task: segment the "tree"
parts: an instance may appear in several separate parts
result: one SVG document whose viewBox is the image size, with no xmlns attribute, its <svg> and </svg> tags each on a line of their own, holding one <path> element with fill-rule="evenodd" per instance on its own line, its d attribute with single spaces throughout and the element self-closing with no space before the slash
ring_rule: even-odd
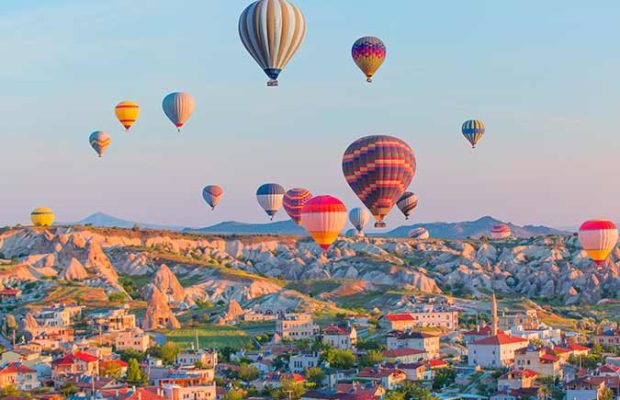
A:
<svg viewBox="0 0 620 400">
<path fill-rule="evenodd" d="M 329 349 L 326 356 L 326 360 L 330 365 L 331 367 L 339 369 L 348 369 L 352 368 L 355 362 L 355 356 L 352 352 L 347 350 L 333 349 Z"/>
<path fill-rule="evenodd" d="M 132 349 L 126 349 L 121 351 L 117 351 L 117 352 L 120 356 L 121 360 L 122 360 L 128 363 L 131 358 L 138 360 L 140 362 L 144 360 L 145 356 L 146 355 L 142 352 L 137 351 Z M 150 349 L 146 351 L 148 355 L 149 354 L 153 355 L 155 354 L 151 354 Z"/>
<path fill-rule="evenodd" d="M 252 365 L 248 365 L 244 363 L 245 364 L 241 364 L 237 373 L 238 378 L 242 380 L 242 381 L 249 382 L 255 380 L 258 376 L 258 372 L 257 368 Z"/>
<path fill-rule="evenodd" d="M 75 384 L 74 384 L 70 382 L 66 382 L 61 386 L 59 390 L 61 394 L 62 394 L 66 397 L 68 397 L 78 392 L 78 389 Z"/>
<path fill-rule="evenodd" d="M 105 364 L 104 365 L 101 372 L 101 373 L 104 377 L 108 377 L 112 378 L 116 380 L 120 379 L 122 375 L 122 371 L 120 366 L 117 363 L 109 362 Z"/>
<path fill-rule="evenodd" d="M 305 388 L 303 383 L 297 382 L 292 379 L 285 379 L 281 381 L 280 388 L 272 392 L 272 396 L 277 399 L 291 399 L 296 400 L 300 399 L 305 392 Z"/>
<path fill-rule="evenodd" d="M 383 360 L 383 355 L 380 351 L 376 350 L 369 350 L 368 352 L 361 357 L 360 364 L 361 367 L 371 367 L 381 363 Z"/>
<path fill-rule="evenodd" d="M 1 389 L 0 390 L 0 398 L 11 397 L 17 397 L 21 394 L 16 385 L 12 384 L 10 384 Z"/>
<path fill-rule="evenodd" d="M 162 346 L 156 346 L 148 349 L 147 353 L 162 360 L 165 365 L 171 365 L 176 362 L 176 358 L 180 350 L 178 346 L 173 342 L 167 342 Z"/>
<path fill-rule="evenodd" d="M 246 394 L 245 390 L 239 389 L 230 389 L 222 398 L 222 400 L 241 400 L 245 398 Z"/>
<path fill-rule="evenodd" d="M 428 400 L 432 400 L 437 399 L 432 396 L 430 391 L 412 382 L 407 381 L 396 390 L 395 391 L 402 394 L 404 397 L 404 399 Z"/>
<path fill-rule="evenodd" d="M 391 391 L 387 392 L 384 398 L 384 400 L 406 400 L 404 394 L 400 392 L 396 391 Z"/>
<path fill-rule="evenodd" d="M 145 380 L 145 376 L 138 363 L 136 359 L 133 358 L 129 360 L 127 374 L 127 383 L 134 385 L 141 385 Z"/>
<path fill-rule="evenodd" d="M 306 379 L 316 387 L 320 387 L 326 375 L 322 368 L 316 367 L 311 367 L 306 370 Z"/>
<path fill-rule="evenodd" d="M 442 368 L 437 371 L 433 380 L 432 386 L 433 390 L 438 390 L 446 386 L 448 386 L 454 383 L 456 378 L 456 371 L 452 368 Z"/>
<path fill-rule="evenodd" d="M 598 399 L 601 400 L 612 400 L 613 398 L 613 393 L 611 389 L 609 388 L 604 388 L 601 393 Z"/>
<path fill-rule="evenodd" d="M 358 340 L 357 344 L 356 346 L 358 350 L 382 350 L 383 348 L 382 344 L 378 341 L 374 340 Z"/>
</svg>

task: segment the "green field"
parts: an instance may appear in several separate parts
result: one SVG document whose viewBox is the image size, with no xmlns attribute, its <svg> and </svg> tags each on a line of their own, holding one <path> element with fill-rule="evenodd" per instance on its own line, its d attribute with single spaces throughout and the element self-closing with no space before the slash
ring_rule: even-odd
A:
<svg viewBox="0 0 620 400">
<path fill-rule="evenodd" d="M 162 331 L 161 333 L 165 335 L 169 341 L 175 342 L 183 347 L 188 347 L 196 341 L 196 335 L 198 336 L 199 346 L 209 348 L 220 348 L 226 346 L 236 348 L 242 348 L 253 344 L 253 337 L 246 332 L 237 328 L 228 326 L 209 325 L 198 328 L 179 329 Z"/>
</svg>

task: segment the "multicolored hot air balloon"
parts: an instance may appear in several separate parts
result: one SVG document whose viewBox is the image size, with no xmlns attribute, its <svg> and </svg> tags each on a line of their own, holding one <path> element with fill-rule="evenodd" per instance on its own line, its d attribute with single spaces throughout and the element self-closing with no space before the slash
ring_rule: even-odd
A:
<svg viewBox="0 0 620 400">
<path fill-rule="evenodd" d="M 512 236 L 512 232 L 510 227 L 508 225 L 502 224 L 497 224 L 499 225 L 494 225 L 491 230 L 491 239 L 495 240 L 499 240 L 508 238 Z"/>
<path fill-rule="evenodd" d="M 283 199 L 283 206 L 285 210 L 289 216 L 297 225 L 301 225 L 301 211 L 305 203 L 312 198 L 312 194 L 308 190 L 301 188 L 294 188 L 287 191 Z"/>
<path fill-rule="evenodd" d="M 271 86 L 278 86 L 277 78 L 281 72 L 301 45 L 304 39 L 306 31 L 306 25 L 304 16 L 299 8 L 285 0 L 259 0 L 249 5 L 241 14 L 238 27 L 241 40 L 246 49 L 259 65 L 270 79 L 266 85 Z"/>
<path fill-rule="evenodd" d="M 257 191 L 256 194 L 259 205 L 264 209 L 268 216 L 270 216 L 272 220 L 274 216 L 277 212 L 282 206 L 283 198 L 285 194 L 285 190 L 281 185 L 273 183 L 268 183 L 260 186 Z"/>
<path fill-rule="evenodd" d="M 485 126 L 483 122 L 479 120 L 468 120 L 463 123 L 462 128 L 462 133 L 472 146 L 472 148 L 475 148 L 477 143 L 481 140 L 485 132 Z"/>
<path fill-rule="evenodd" d="M 386 48 L 383 42 L 378 38 L 369 36 L 358 39 L 353 45 L 351 51 L 353 60 L 367 78 L 367 82 L 371 83 L 373 76 L 386 59 Z"/>
<path fill-rule="evenodd" d="M 347 211 L 345 205 L 337 198 L 327 195 L 320 195 L 312 198 L 304 204 L 301 214 L 302 225 L 319 246 L 325 250 L 335 241 L 345 225 L 347 217 Z"/>
<path fill-rule="evenodd" d="M 375 227 L 385 227 L 383 220 L 393 207 L 396 202 L 403 194 L 413 179 L 416 169 L 416 161 L 414 153 L 410 146 L 401 139 L 385 135 L 374 135 L 361 138 L 352 143 L 344 153 L 342 165 L 344 175 L 350 186 L 362 202 L 374 216 L 376 220 Z"/>
<path fill-rule="evenodd" d="M 90 134 L 89 141 L 91 146 L 97 153 L 99 157 L 102 157 L 106 149 L 111 143 L 111 137 L 107 132 L 103 131 L 95 131 Z"/>
<path fill-rule="evenodd" d="M 422 227 L 418 227 L 409 231 L 408 236 L 409 238 L 419 240 L 424 240 L 429 239 L 430 235 L 429 231 L 426 229 Z"/>
<path fill-rule="evenodd" d="M 51 208 L 35 208 L 31 213 L 31 220 L 34 226 L 50 226 L 54 223 L 55 215 Z"/>
<path fill-rule="evenodd" d="M 223 190 L 220 186 L 216 185 L 209 185 L 204 187 L 202 193 L 203 198 L 208 205 L 213 209 L 218 205 L 223 194 Z"/>
<path fill-rule="evenodd" d="M 397 206 L 404 215 L 407 220 L 412 212 L 418 205 L 418 201 L 417 197 L 414 193 L 410 192 L 404 192 L 397 202 Z"/>
<path fill-rule="evenodd" d="M 179 132 L 181 127 L 184 125 L 191 116 L 195 108 L 195 103 L 193 98 L 190 94 L 183 92 L 174 92 L 165 96 L 162 103 L 163 111 L 170 120 L 177 128 Z"/>
<path fill-rule="evenodd" d="M 349 213 L 349 219 L 352 224 L 355 228 L 361 235 L 365 226 L 370 220 L 371 216 L 370 212 L 366 208 L 353 208 Z"/>
<path fill-rule="evenodd" d="M 583 223 L 579 229 L 578 236 L 581 244 L 586 252 L 597 265 L 602 264 L 617 245 L 618 239 L 618 231 L 616 226 L 612 221 L 600 219 L 590 220 Z"/>
<path fill-rule="evenodd" d="M 138 118 L 140 112 L 140 108 L 138 104 L 134 102 L 130 101 L 122 101 L 116 105 L 115 110 L 115 114 L 120 123 L 124 126 L 125 130 L 128 131 L 132 126 Z"/>
</svg>

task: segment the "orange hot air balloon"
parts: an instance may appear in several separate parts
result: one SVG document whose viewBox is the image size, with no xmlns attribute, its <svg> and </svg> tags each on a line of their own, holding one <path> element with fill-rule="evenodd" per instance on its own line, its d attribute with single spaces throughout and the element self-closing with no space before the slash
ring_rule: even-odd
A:
<svg viewBox="0 0 620 400">
<path fill-rule="evenodd" d="M 140 108 L 138 104 L 134 102 L 130 101 L 122 101 L 116 105 L 115 110 L 116 117 L 119 121 L 124 127 L 127 132 L 132 126 L 138 118 L 140 112 Z"/>
<path fill-rule="evenodd" d="M 618 231 L 616 225 L 611 221 L 603 219 L 597 219 L 595 220 L 589 220 L 583 223 L 579 229 L 578 235 L 581 244 L 586 252 L 597 265 L 602 264 L 607 258 L 611 252 L 616 247 L 618 240 Z"/>
<path fill-rule="evenodd" d="M 347 210 L 344 204 L 337 198 L 327 195 L 321 195 L 313 198 L 306 202 L 303 207 L 301 213 L 301 224 L 320 247 L 326 251 L 336 239 L 344 227 L 347 219 Z"/>
</svg>

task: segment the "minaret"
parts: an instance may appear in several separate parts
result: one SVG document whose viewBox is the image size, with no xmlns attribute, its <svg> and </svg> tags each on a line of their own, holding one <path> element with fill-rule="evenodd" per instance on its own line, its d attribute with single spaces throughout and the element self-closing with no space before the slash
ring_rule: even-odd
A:
<svg viewBox="0 0 620 400">
<path fill-rule="evenodd" d="M 493 291 L 491 301 L 492 299 L 491 307 L 492 319 L 491 324 L 492 322 L 492 335 L 495 336 L 498 334 L 498 314 L 497 303 L 495 293 Z"/>
</svg>

